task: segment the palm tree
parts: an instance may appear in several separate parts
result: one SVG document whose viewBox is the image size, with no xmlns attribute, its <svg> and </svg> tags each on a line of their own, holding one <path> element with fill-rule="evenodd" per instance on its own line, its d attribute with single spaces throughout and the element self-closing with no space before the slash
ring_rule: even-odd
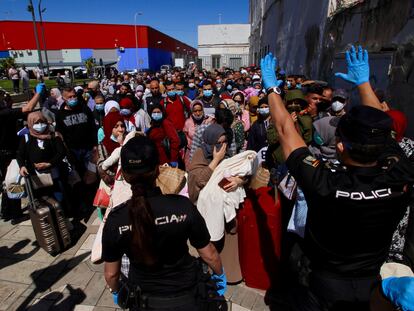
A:
<svg viewBox="0 0 414 311">
<path fill-rule="evenodd" d="M 92 73 L 93 69 L 96 65 L 93 58 L 91 57 L 87 59 L 84 62 L 87 72 L 88 77 L 91 77 L 92 75 Z"/>
<path fill-rule="evenodd" d="M 0 72 L 4 72 L 4 73 L 7 77 L 7 73 L 9 69 L 10 68 L 17 65 L 16 64 L 15 59 L 12 57 L 6 57 L 8 58 L 0 59 Z"/>
</svg>

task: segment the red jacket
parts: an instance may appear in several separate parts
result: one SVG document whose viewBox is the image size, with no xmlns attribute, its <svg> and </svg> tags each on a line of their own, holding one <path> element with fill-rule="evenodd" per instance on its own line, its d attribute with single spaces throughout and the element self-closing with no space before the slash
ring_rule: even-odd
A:
<svg viewBox="0 0 414 311">
<path fill-rule="evenodd" d="M 166 119 L 162 121 L 161 126 L 154 126 L 152 125 L 149 131 L 148 137 L 156 144 L 158 150 L 159 156 L 159 164 L 161 165 L 165 163 L 173 162 L 177 162 L 178 159 L 180 140 L 176 131 L 173 125 L 169 120 Z M 168 138 L 169 143 L 170 147 L 170 156 L 167 155 L 166 150 L 162 143 L 165 138 Z"/>
<path fill-rule="evenodd" d="M 173 102 L 169 97 L 165 98 L 162 102 L 166 116 L 166 118 L 172 122 L 174 126 L 177 131 L 182 131 L 186 120 L 185 114 L 188 112 L 188 115 L 190 115 L 190 103 L 189 99 L 185 96 L 179 97 L 181 96 L 177 96 Z M 185 104 L 186 110 L 184 107 Z"/>
</svg>

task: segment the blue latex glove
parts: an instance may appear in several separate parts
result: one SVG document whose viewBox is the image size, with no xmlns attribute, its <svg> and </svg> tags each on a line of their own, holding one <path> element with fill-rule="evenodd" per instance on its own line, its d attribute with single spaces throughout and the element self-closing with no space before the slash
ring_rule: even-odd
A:
<svg viewBox="0 0 414 311">
<path fill-rule="evenodd" d="M 43 83 L 38 83 L 35 88 L 35 92 L 39 94 L 41 94 L 45 89 L 45 84 Z"/>
<path fill-rule="evenodd" d="M 223 296 L 227 290 L 227 281 L 226 276 L 223 269 L 223 273 L 220 275 L 218 275 L 214 273 L 211 277 L 211 279 L 215 281 L 217 285 L 217 293 L 221 296 Z"/>
<path fill-rule="evenodd" d="M 104 132 L 102 127 L 101 126 L 98 130 L 97 134 L 98 142 L 99 143 L 100 143 L 104 140 L 105 136 Z"/>
<path fill-rule="evenodd" d="M 341 78 L 346 81 L 359 85 L 369 81 L 369 74 L 370 76 L 369 67 L 369 63 L 368 54 L 367 50 L 363 50 L 361 46 L 358 47 L 357 53 L 353 45 L 350 50 L 351 51 L 346 51 L 346 59 L 348 72 L 347 74 L 341 73 L 335 73 L 335 76 Z"/>
<path fill-rule="evenodd" d="M 169 165 L 174 168 L 178 167 L 178 162 L 170 162 Z"/>
<path fill-rule="evenodd" d="M 118 293 L 116 292 L 115 294 L 113 291 L 112 295 L 114 304 L 117 305 L 118 305 Z"/>
<path fill-rule="evenodd" d="M 385 296 L 396 306 L 400 308 L 404 311 L 414 311 L 414 277 L 390 277 L 382 280 L 382 290 Z"/>
<path fill-rule="evenodd" d="M 261 59 L 261 65 L 262 81 L 265 88 L 266 89 L 270 88 L 271 87 L 278 87 L 284 82 L 281 80 L 277 80 L 275 71 L 277 66 L 277 61 L 276 57 L 273 56 L 271 52 L 265 56 L 265 57 Z"/>
</svg>

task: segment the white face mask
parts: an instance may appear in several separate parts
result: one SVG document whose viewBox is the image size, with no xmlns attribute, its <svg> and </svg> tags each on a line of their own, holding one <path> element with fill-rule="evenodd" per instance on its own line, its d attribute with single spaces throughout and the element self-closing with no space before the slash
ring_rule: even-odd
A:
<svg viewBox="0 0 414 311">
<path fill-rule="evenodd" d="M 34 124 L 33 127 L 34 130 L 39 133 L 43 133 L 46 129 L 47 128 L 47 124 L 45 123 L 36 123 L 38 124 Z"/>
</svg>

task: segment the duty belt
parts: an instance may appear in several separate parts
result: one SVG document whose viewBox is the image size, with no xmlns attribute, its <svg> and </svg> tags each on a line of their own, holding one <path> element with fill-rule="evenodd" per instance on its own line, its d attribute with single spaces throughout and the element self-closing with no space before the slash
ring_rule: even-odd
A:
<svg viewBox="0 0 414 311">
<path fill-rule="evenodd" d="M 139 306 L 144 309 L 149 308 L 153 309 L 174 308 L 180 307 L 182 306 L 191 304 L 195 304 L 196 301 L 193 293 L 187 293 L 187 294 L 174 297 L 165 297 L 153 296 L 141 295 L 139 299 Z"/>
</svg>

